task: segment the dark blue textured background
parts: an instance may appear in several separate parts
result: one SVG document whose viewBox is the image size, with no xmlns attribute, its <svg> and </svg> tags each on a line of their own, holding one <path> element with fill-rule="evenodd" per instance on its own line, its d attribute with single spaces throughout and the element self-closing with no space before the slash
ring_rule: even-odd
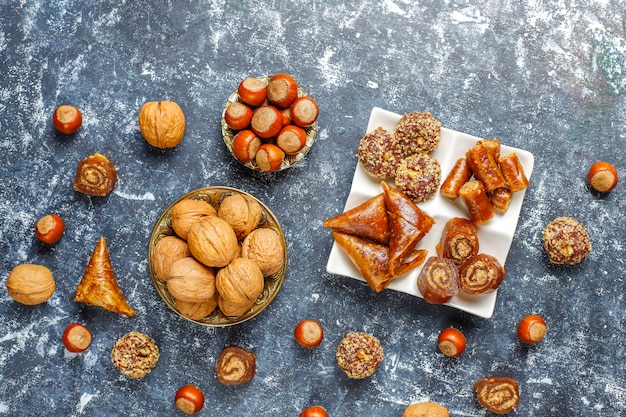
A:
<svg viewBox="0 0 626 417">
<path fill-rule="evenodd" d="M 205 416 L 296 416 L 306 405 L 323 404 L 333 416 L 399 416 L 411 402 L 430 400 L 445 404 L 454 416 L 485 416 L 485 411 L 476 402 L 472 387 L 475 380 L 496 373 L 518 378 L 522 393 L 518 416 L 626 416 L 625 240 L 623 182 L 608 196 L 593 195 L 586 186 L 586 170 L 596 160 L 608 160 L 626 174 L 626 4 L 623 0 L 526 2 L 507 0 L 452 1 L 370 0 L 358 2 L 274 1 L 11 1 L 0 4 L 0 274 L 3 282 L 18 262 L 48 265 L 57 280 L 57 291 L 47 303 L 33 307 L 20 306 L 0 290 L 0 415 L 126 416 L 177 415 L 172 399 L 178 386 L 194 382 L 206 392 Z M 494 315 L 489 321 L 393 291 L 375 295 L 360 281 L 327 274 L 324 267 L 333 241 L 321 221 L 342 211 L 356 164 L 355 152 L 374 105 L 399 113 L 416 110 L 432 112 L 446 127 L 484 137 L 494 137 L 535 154 L 535 168 L 506 267 L 507 277 L 499 292 Z M 147 242 L 157 216 L 179 195 L 210 185 L 232 186 L 256 195 L 278 215 L 288 241 L 289 267 L 284 286 L 272 304 L 256 318 L 233 328 L 205 328 L 180 319 L 159 299 L 147 272 Z M 239 165 L 226 151 L 220 133 L 221 107 L 242 78 L 289 71 L 320 104 L 319 136 L 307 158 L 293 169 L 273 174 L 256 174 Z M 118 282 L 138 315 L 130 319 L 71 301 L 99 235 L 107 239 Z M 575 268 L 549 266 L 541 247 L 541 230 L 554 216 L 572 215 L 586 226 L 594 246 L 589 259 Z M 180 103 L 188 120 L 184 141 L 174 150 L 162 151 L 147 146 L 138 129 L 137 114 L 143 102 L 168 99 Z M 387 355 L 380 369 L 368 380 L 351 381 L 337 368 L 333 354 L 342 335 L 353 329 L 378 335 Z M 108 359 L 114 340 L 132 329 L 146 332 L 158 342 L 162 356 L 154 371 L 140 381 L 125 379 Z M 88 198 L 73 191 L 71 184 L 78 161 L 95 151 L 106 154 L 118 168 L 119 182 L 115 192 L 105 199 Z M 226 388 L 215 379 L 213 368 L 220 349 L 233 342 L 257 353 L 259 374 L 247 385 Z M 548 324 L 547 338 L 537 346 L 523 346 L 514 335 L 518 319 L 529 313 L 543 314 Z M 79 133 L 69 137 L 56 133 L 51 124 L 52 109 L 65 102 L 81 108 L 85 120 Z M 34 222 L 49 211 L 58 213 L 67 221 L 65 237 L 50 248 L 34 238 Z M 326 338 L 320 347 L 308 351 L 294 344 L 292 329 L 302 318 L 316 318 L 325 326 Z M 60 342 L 62 331 L 72 321 L 84 322 L 94 333 L 93 345 L 82 355 L 69 354 Z M 435 347 L 439 330 L 453 324 L 468 337 L 468 350 L 458 359 L 445 358 Z"/>
</svg>

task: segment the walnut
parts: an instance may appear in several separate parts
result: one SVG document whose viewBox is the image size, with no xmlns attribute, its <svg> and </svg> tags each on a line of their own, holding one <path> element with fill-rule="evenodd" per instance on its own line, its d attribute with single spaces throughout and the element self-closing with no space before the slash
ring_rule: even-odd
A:
<svg viewBox="0 0 626 417">
<path fill-rule="evenodd" d="M 200 320 L 206 317 L 214 311 L 217 306 L 217 292 L 215 292 L 215 296 L 208 301 L 198 302 L 191 302 L 175 299 L 175 305 L 178 312 L 184 316 L 192 320 Z"/>
<path fill-rule="evenodd" d="M 229 264 L 239 251 L 239 244 L 235 232 L 228 223 L 216 216 L 208 216 L 203 219 L 193 224 L 190 229 L 187 238 L 188 245 L 192 254 L 197 260 L 206 265 L 212 267 L 223 267 Z"/>
<path fill-rule="evenodd" d="M 165 236 L 157 242 L 154 248 L 151 259 L 153 271 L 158 279 L 165 281 L 169 273 L 169 270 L 172 264 L 179 259 L 186 257 L 191 256 L 187 243 L 182 239 L 176 236 Z"/>
<path fill-rule="evenodd" d="M 450 415 L 448 410 L 443 406 L 437 403 L 431 402 L 422 402 L 420 403 L 415 403 L 408 406 L 403 412 L 402 417 L 449 417 Z"/>
<path fill-rule="evenodd" d="M 235 258 L 232 262 L 225 267 L 219 270 L 216 277 L 216 286 L 220 296 L 229 302 L 237 306 L 243 306 L 255 301 L 259 297 L 263 290 L 264 286 L 264 279 L 261 271 L 257 265 L 249 259 L 243 258 Z"/>
<path fill-rule="evenodd" d="M 218 212 L 218 216 L 230 224 L 234 230 L 239 240 L 243 239 L 253 230 L 257 227 L 263 216 L 261 205 L 253 198 L 245 194 L 236 193 L 224 198 L 220 205 Z"/>
<path fill-rule="evenodd" d="M 250 301 L 252 302 L 242 305 L 234 304 L 228 300 L 220 296 L 218 298 L 218 305 L 220 310 L 225 316 L 233 318 L 238 317 L 245 313 L 253 307 L 255 301 Z"/>
<path fill-rule="evenodd" d="M 42 303 L 48 300 L 53 294 L 56 288 L 56 284 L 52 272 L 45 266 L 33 264 L 20 264 L 15 267 L 8 276 L 6 283 L 8 294 L 16 301 L 22 304 L 29 305 L 33 305 Z"/>
<path fill-rule="evenodd" d="M 188 233 L 190 228 L 193 224 L 207 216 L 215 216 L 217 213 L 214 207 L 204 200 L 184 199 L 174 204 L 171 211 L 171 222 L 172 228 L 178 237 L 184 240 L 187 240 Z"/>
<path fill-rule="evenodd" d="M 177 103 L 170 101 L 160 101 L 158 102 L 146 102 L 141 108 L 138 116 L 139 126 L 142 134 L 147 142 L 153 146 L 162 149 L 170 148 L 174 147 L 180 143 L 184 135 L 186 123 L 184 113 Z"/>
<path fill-rule="evenodd" d="M 174 262 L 171 266 L 167 280 L 167 287 L 172 296 L 178 300 L 196 303 L 210 301 L 215 295 L 215 275 L 212 269 L 202 264 L 192 257 L 185 257 Z"/>
<path fill-rule="evenodd" d="M 279 272 L 283 265 L 285 254 L 283 244 L 279 235 L 275 230 L 268 228 L 259 228 L 251 232 L 243 241 L 241 254 L 243 258 L 249 259 L 258 265 L 264 276 L 270 276 Z"/>
</svg>

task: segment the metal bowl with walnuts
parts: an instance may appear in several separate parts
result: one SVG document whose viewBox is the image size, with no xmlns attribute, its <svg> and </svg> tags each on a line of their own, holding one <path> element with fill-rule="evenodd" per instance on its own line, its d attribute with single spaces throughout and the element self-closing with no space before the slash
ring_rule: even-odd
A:
<svg viewBox="0 0 626 417">
<path fill-rule="evenodd" d="M 157 220 L 149 240 L 148 257 L 149 272 L 154 286 L 160 296 L 171 309 L 183 318 L 202 325 L 218 327 L 235 325 L 256 316 L 268 306 L 276 296 L 283 283 L 287 267 L 287 247 L 285 238 L 277 218 L 265 204 L 246 192 L 234 188 L 217 186 L 198 189 L 181 196 L 167 207 Z M 176 233 L 182 223 L 188 227 L 195 217 L 195 225 L 191 225 L 190 232 L 182 238 Z M 202 204 L 187 205 L 189 200 L 206 203 L 212 208 L 202 211 Z M 265 233 L 273 239 L 264 239 L 261 246 L 258 237 Z M 215 238 L 216 234 L 224 234 L 223 242 Z M 177 221 L 173 216 L 183 218 L 184 222 Z M 188 256 L 200 262 L 189 262 Z M 237 262 L 241 257 L 250 262 Z M 180 207 L 187 211 L 180 214 Z"/>
</svg>

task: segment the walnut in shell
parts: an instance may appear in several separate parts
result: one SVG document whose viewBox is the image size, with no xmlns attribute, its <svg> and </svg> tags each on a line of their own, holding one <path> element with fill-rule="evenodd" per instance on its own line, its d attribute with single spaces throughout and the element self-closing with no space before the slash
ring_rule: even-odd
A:
<svg viewBox="0 0 626 417">
<path fill-rule="evenodd" d="M 155 246 L 151 258 L 152 268 L 157 278 L 163 281 L 167 279 L 171 265 L 179 259 L 186 257 L 191 256 L 187 243 L 182 239 L 176 236 L 170 235 L 172 236 L 166 236 L 159 240 Z"/>
<path fill-rule="evenodd" d="M 264 276 L 270 276 L 279 272 L 284 263 L 285 251 L 280 236 L 275 230 L 268 228 L 260 228 L 252 231 L 243 241 L 241 253 L 242 257 L 249 259 L 258 265 Z"/>
<path fill-rule="evenodd" d="M 6 283 L 8 294 L 16 301 L 22 304 L 29 305 L 33 305 L 42 303 L 48 300 L 53 294 L 56 288 L 55 280 L 51 271 L 46 267 L 42 265 L 32 264 L 20 264 L 15 267 L 8 276 Z"/>
<path fill-rule="evenodd" d="M 264 286 L 264 279 L 261 271 L 257 265 L 249 259 L 243 258 L 235 258 L 229 265 L 219 270 L 216 277 L 216 286 L 220 296 L 230 303 L 239 306 L 247 305 L 253 302 L 259 297 L 263 290 Z"/>
<path fill-rule="evenodd" d="M 235 257 L 239 250 L 239 244 L 235 233 L 232 227 L 225 221 L 215 216 L 208 216 L 193 224 L 190 229 L 187 238 L 188 245 L 192 254 L 197 260 L 206 265 L 212 267 L 223 267 L 229 264 Z"/>
<path fill-rule="evenodd" d="M 174 298 L 183 301 L 195 303 L 205 302 L 211 300 L 215 295 L 215 275 L 212 269 L 202 264 L 192 257 L 186 257 L 178 260 L 172 264 L 167 280 L 167 288 Z"/>
<path fill-rule="evenodd" d="M 189 302 L 175 299 L 175 305 L 178 312 L 189 319 L 198 321 L 206 317 L 212 313 L 217 306 L 217 292 L 215 292 L 215 296 L 208 301 L 200 302 Z"/>
<path fill-rule="evenodd" d="M 172 101 L 145 102 L 140 110 L 138 119 L 140 130 L 146 141 L 151 145 L 161 149 L 172 148 L 179 144 L 183 138 L 185 130 L 186 124 L 184 113 L 178 104 Z"/>
<path fill-rule="evenodd" d="M 174 204 L 172 208 L 172 213 L 171 222 L 172 228 L 178 237 L 187 240 L 187 237 L 190 227 L 195 223 L 207 216 L 214 216 L 218 214 L 214 207 L 204 200 L 188 199 L 184 199 Z"/>
<path fill-rule="evenodd" d="M 250 303 L 240 305 L 238 304 L 234 304 L 230 301 L 220 296 L 218 298 L 218 305 L 220 310 L 225 316 L 233 318 L 238 317 L 245 313 L 253 307 L 255 301 L 251 301 Z"/>
<path fill-rule="evenodd" d="M 243 239 L 253 230 L 257 227 L 263 216 L 261 205 L 253 198 L 245 194 L 236 193 L 228 196 L 221 202 L 217 215 L 224 220 L 229 223 L 234 230 L 239 240 Z"/>
</svg>

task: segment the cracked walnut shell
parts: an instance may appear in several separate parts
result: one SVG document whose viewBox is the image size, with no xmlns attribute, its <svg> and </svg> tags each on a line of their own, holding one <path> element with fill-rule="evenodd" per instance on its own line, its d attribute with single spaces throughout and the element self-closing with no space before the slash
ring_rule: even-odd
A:
<svg viewBox="0 0 626 417">
<path fill-rule="evenodd" d="M 224 220 L 229 223 L 235 232 L 239 240 L 243 239 L 258 226 L 263 216 L 261 205 L 254 199 L 247 195 L 238 193 L 227 196 L 221 203 L 217 215 Z"/>
<path fill-rule="evenodd" d="M 275 274 L 280 271 L 284 261 L 285 253 L 281 239 L 275 230 L 267 228 L 260 228 L 252 231 L 244 240 L 242 246 L 242 257 L 249 259 L 258 265 L 264 276 L 270 276 Z"/>
<path fill-rule="evenodd" d="M 160 101 L 156 102 L 146 102 L 141 108 L 138 117 L 139 125 L 142 135 L 149 144 L 160 149 L 165 149 L 177 146 L 181 141 L 184 135 L 186 123 L 184 113 L 178 104 L 172 101 Z"/>
</svg>

